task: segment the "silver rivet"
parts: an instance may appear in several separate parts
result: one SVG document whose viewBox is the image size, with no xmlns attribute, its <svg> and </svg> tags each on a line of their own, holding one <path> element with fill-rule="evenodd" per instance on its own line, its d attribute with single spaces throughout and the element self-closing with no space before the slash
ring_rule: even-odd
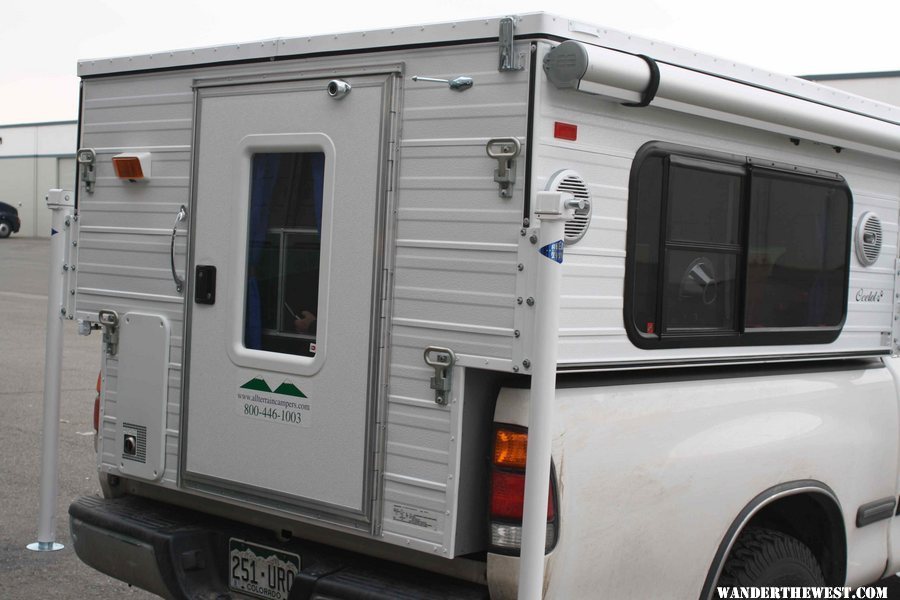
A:
<svg viewBox="0 0 900 600">
<path fill-rule="evenodd" d="M 533 297 L 529 297 L 526 301 L 526 302 L 528 305 L 529 306 L 533 306 L 535 303 L 535 301 Z"/>
<path fill-rule="evenodd" d="M 528 359 L 524 359 L 522 364 L 525 369 L 529 369 L 531 365 L 531 361 Z"/>
<path fill-rule="evenodd" d="M 530 219 L 526 218 L 523 221 L 523 225 L 524 227 L 528 227 L 530 224 Z"/>
<path fill-rule="evenodd" d="M 520 272 L 524 270 L 524 265 L 521 263 L 520 262 L 517 266 L 518 271 L 520 271 Z"/>
<path fill-rule="evenodd" d="M 525 229 L 521 229 L 520 232 L 520 236 L 524 237 L 526 234 L 527 233 Z"/>
<path fill-rule="evenodd" d="M 519 367 L 514 365 L 512 368 L 513 372 L 517 372 L 519 371 Z"/>
<path fill-rule="evenodd" d="M 520 336 L 520 330 L 515 330 L 514 332 L 514 336 L 515 338 L 519 338 Z M 73 293 L 74 295 L 74 290 Z"/>
<path fill-rule="evenodd" d="M 516 299 L 518 305 L 521 305 L 523 303 L 523 299 L 522 297 L 518 297 L 517 300 Z"/>
<path fill-rule="evenodd" d="M 529 239 L 529 240 L 532 244 L 536 244 L 538 240 L 538 239 L 537 235 L 533 234 L 532 234 Z"/>
</svg>

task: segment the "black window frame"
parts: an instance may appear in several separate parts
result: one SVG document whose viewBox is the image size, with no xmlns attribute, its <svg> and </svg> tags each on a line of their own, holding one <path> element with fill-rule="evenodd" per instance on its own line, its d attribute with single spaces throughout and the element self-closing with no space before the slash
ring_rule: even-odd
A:
<svg viewBox="0 0 900 600">
<path fill-rule="evenodd" d="M 630 172 L 623 315 L 626 332 L 633 344 L 642 349 L 657 349 L 744 346 L 826 344 L 834 342 L 840 335 L 847 318 L 849 279 L 851 267 L 853 195 L 844 178 L 835 172 L 652 140 L 643 145 L 636 154 Z M 847 195 L 847 216 L 844 231 L 844 268 L 841 299 L 841 318 L 835 326 L 766 327 L 748 327 L 746 321 L 748 298 L 748 278 L 749 216 L 753 193 L 751 183 L 755 171 L 770 173 L 783 177 L 839 188 Z M 733 310 L 735 329 L 682 329 L 673 333 L 666 330 L 667 324 L 663 321 L 667 248 L 679 245 L 667 239 L 669 191 L 669 174 L 667 160 L 674 157 L 678 161 L 701 163 L 724 173 L 734 173 L 736 169 L 743 171 L 739 203 L 738 243 Z M 637 254 L 638 234 L 639 189 L 641 168 L 648 159 L 662 160 L 658 222 L 656 277 L 655 331 L 651 334 L 640 330 L 635 322 Z M 646 226 L 653 230 L 652 222 Z"/>
</svg>

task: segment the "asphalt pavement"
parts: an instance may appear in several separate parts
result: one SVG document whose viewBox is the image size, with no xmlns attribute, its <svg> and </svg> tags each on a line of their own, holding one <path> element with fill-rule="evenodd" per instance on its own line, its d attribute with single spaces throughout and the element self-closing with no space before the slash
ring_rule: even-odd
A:
<svg viewBox="0 0 900 600">
<path fill-rule="evenodd" d="M 45 345 L 49 247 L 48 240 L 13 237 L 0 240 L 0 600 L 151 598 L 155 596 L 97 572 L 80 562 L 73 550 L 68 527 L 68 505 L 79 495 L 100 495 L 93 444 L 92 410 L 100 358 L 100 335 L 78 336 L 74 322 L 65 323 L 60 425 L 59 488 L 57 507 L 56 539 L 66 547 L 57 552 L 31 552 L 24 547 L 37 539 L 42 434 L 44 349 Z"/>
<path fill-rule="evenodd" d="M 66 547 L 58 552 L 31 552 L 25 547 L 37 538 L 43 399 L 43 373 L 46 324 L 49 244 L 47 240 L 12 237 L 0 240 L 0 600 L 61 599 L 149 599 L 155 596 L 97 572 L 80 562 L 73 550 L 68 525 L 67 507 L 77 496 L 100 495 L 93 443 L 92 409 L 101 350 L 99 333 L 84 337 L 78 335 L 73 321 L 65 324 L 60 424 L 59 491 L 57 506 L 56 539 Z M 900 599 L 900 579 L 893 577 L 872 585 L 888 587 L 889 598 Z"/>
</svg>

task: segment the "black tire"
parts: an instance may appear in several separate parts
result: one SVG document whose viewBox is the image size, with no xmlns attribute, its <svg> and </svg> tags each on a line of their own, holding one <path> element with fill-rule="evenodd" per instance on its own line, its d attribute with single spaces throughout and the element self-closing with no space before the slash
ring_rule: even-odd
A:
<svg viewBox="0 0 900 600">
<path fill-rule="evenodd" d="M 0 238 L 8 238 L 11 233 L 11 226 L 4 221 L 0 221 Z"/>
<path fill-rule="evenodd" d="M 742 587 L 772 587 L 789 586 L 822 587 L 826 585 L 819 563 L 809 548 L 797 539 L 781 532 L 762 528 L 749 528 L 740 534 L 723 568 L 717 586 Z"/>
</svg>

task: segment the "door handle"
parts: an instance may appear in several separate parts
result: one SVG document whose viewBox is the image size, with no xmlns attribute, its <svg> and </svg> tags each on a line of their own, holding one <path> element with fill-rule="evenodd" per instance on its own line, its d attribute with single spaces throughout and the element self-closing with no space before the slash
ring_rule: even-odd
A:
<svg viewBox="0 0 900 600">
<path fill-rule="evenodd" d="M 184 279 L 178 275 L 175 268 L 174 245 L 178 224 L 185 219 L 187 215 L 185 206 L 181 205 L 180 209 L 176 216 L 171 235 L 170 252 L 171 270 L 173 279 L 176 285 L 176 290 L 178 293 L 182 293 L 184 286 Z"/>
<path fill-rule="evenodd" d="M 195 270 L 194 287 L 194 303 L 211 305 L 215 304 L 216 290 L 216 267 L 212 265 L 197 265 Z"/>
</svg>

